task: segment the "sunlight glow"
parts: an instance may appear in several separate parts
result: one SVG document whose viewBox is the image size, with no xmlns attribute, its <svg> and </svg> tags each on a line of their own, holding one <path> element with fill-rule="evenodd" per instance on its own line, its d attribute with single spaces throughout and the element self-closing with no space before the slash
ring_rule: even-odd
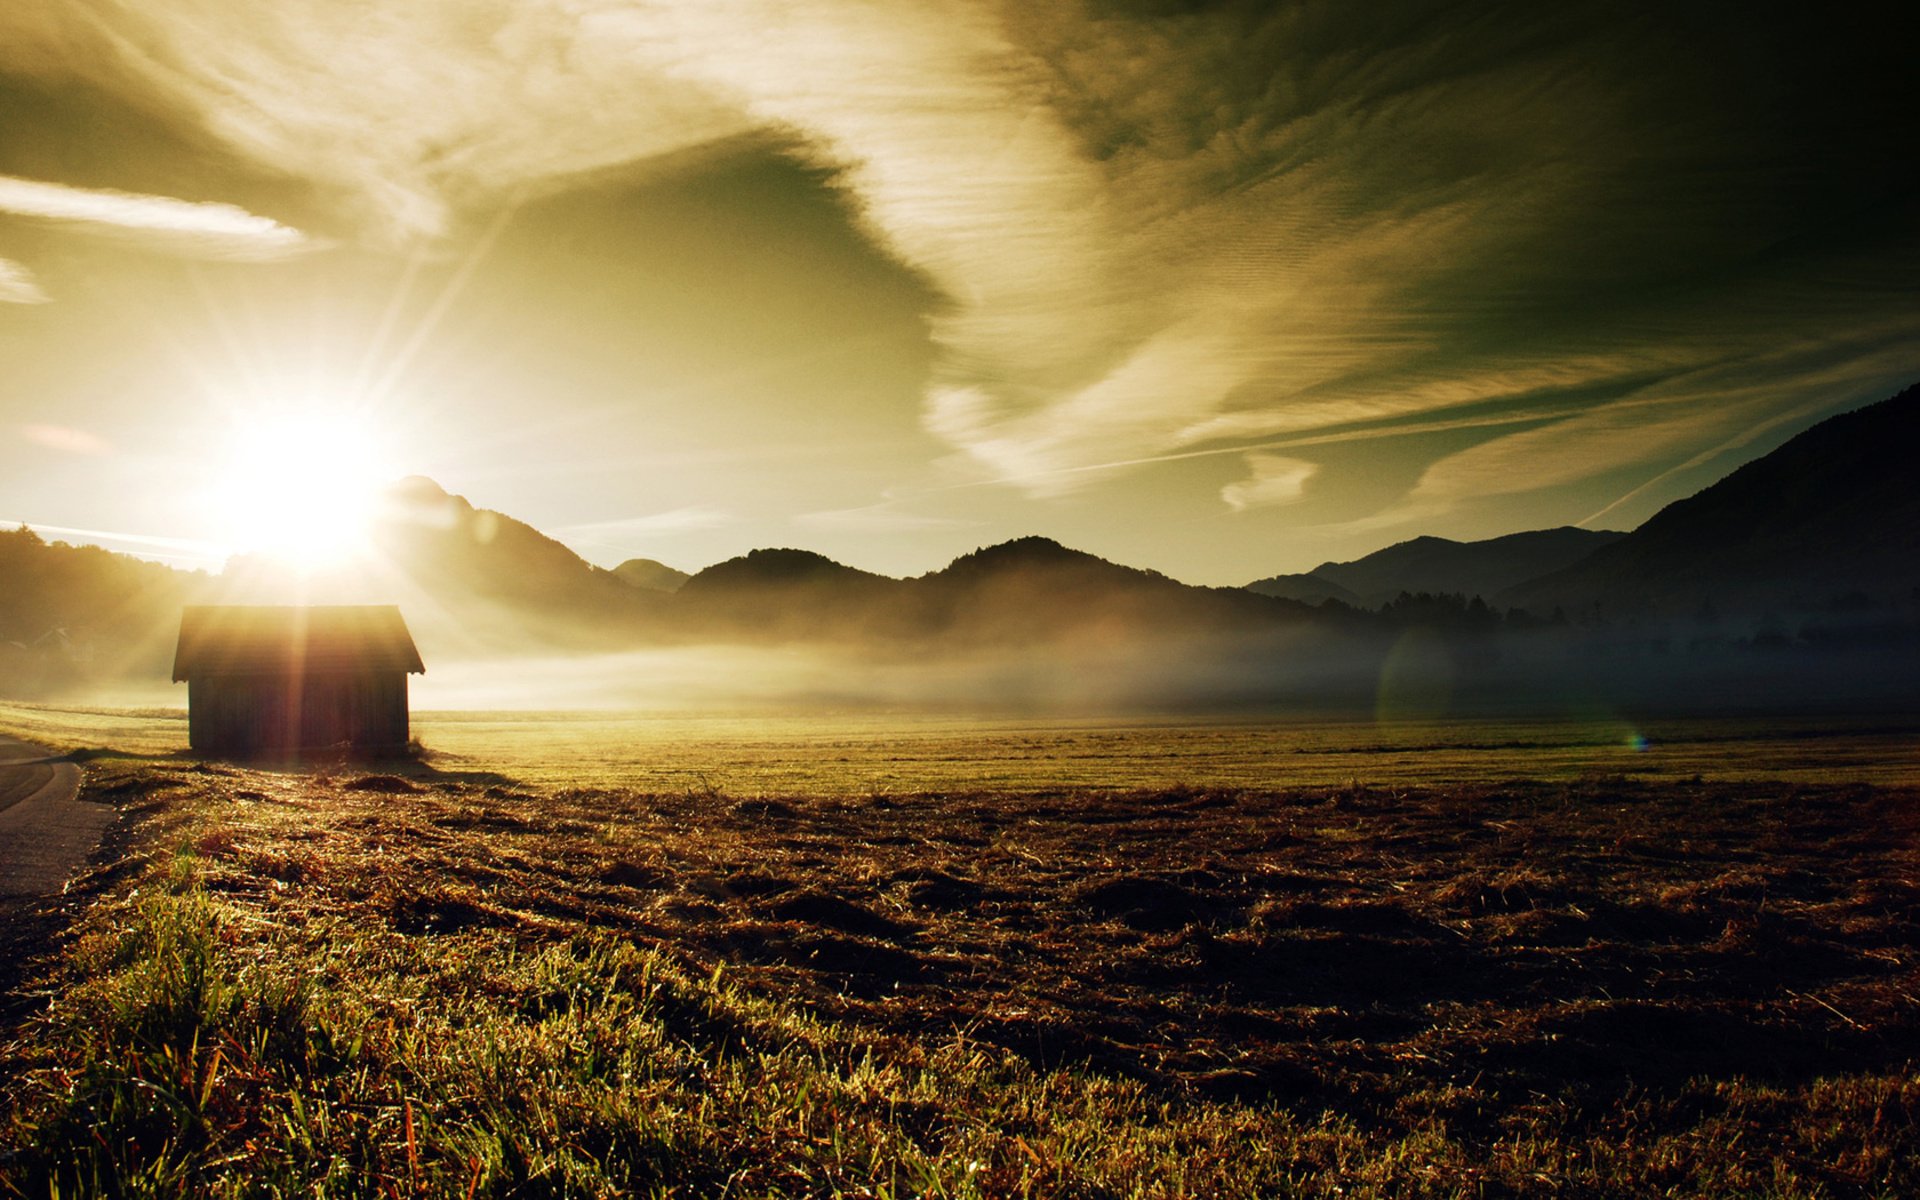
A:
<svg viewBox="0 0 1920 1200">
<path fill-rule="evenodd" d="M 382 436 L 372 422 L 344 405 L 287 412 L 261 413 L 239 419 L 231 430 L 211 498 L 224 539 L 237 552 L 262 553 L 306 571 L 341 566 L 365 554 L 382 490 L 397 477 Z"/>
</svg>

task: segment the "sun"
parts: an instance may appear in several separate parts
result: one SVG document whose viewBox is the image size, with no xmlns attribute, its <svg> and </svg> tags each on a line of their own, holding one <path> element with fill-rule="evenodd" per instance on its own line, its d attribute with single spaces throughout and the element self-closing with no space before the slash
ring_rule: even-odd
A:
<svg viewBox="0 0 1920 1200">
<path fill-rule="evenodd" d="M 348 564 L 366 551 L 380 495 L 396 476 L 381 432 L 373 423 L 345 406 L 249 414 L 235 419 L 227 432 L 226 445 L 211 497 L 225 542 L 236 552 L 260 553 L 302 570 L 318 570 Z"/>
</svg>

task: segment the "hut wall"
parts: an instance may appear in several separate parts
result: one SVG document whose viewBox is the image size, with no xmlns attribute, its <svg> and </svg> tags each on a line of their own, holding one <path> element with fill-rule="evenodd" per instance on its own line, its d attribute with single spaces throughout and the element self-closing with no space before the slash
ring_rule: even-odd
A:
<svg viewBox="0 0 1920 1200">
<path fill-rule="evenodd" d="M 268 674 L 227 674 L 196 676 L 189 681 L 189 742 L 194 751 L 217 753 L 281 751 L 347 746 L 363 750 L 395 750 L 405 748 L 409 734 L 406 673 L 399 671 L 313 674 L 296 677 Z"/>
</svg>

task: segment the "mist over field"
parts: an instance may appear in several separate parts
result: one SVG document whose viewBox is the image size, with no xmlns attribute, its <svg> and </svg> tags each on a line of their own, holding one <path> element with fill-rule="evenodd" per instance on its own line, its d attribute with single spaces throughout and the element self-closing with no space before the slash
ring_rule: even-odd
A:
<svg viewBox="0 0 1920 1200">
<path fill-rule="evenodd" d="M 1403 723 L 1504 717 L 1575 718 L 1601 711 L 1696 717 L 1909 711 L 1911 677 L 1903 660 L 1873 651 L 1815 652 L 1803 649 L 1684 651 L 1538 635 L 1486 644 L 1464 643 L 1426 627 L 1387 638 L 1353 638 L 1335 647 L 1300 636 L 1256 640 L 1206 639 L 1074 647 L 1015 647 L 931 656 L 884 643 L 813 645 L 682 644 L 612 652 L 556 652 L 508 656 L 438 652 L 430 636 L 420 642 L 429 669 L 409 682 L 414 710 L 719 715 L 944 714 L 981 717 L 1282 716 Z M 46 703 L 132 709 L 185 708 L 187 687 L 157 675 L 97 673 L 38 689 L 8 688 L 9 697 Z"/>
<path fill-rule="evenodd" d="M 1912 693 L 1905 662 L 1867 647 L 1848 651 L 1653 648 L 1641 641 L 1590 640 L 1544 633 L 1483 641 L 1453 638 L 1426 626 L 1387 636 L 1316 639 L 1305 634 L 1060 646 L 1015 646 L 945 654 L 915 653 L 886 642 L 819 645 L 694 644 L 617 652 L 435 659 L 410 685 L 416 708 L 466 710 L 803 713 L 848 711 L 1069 716 L 1291 714 L 1401 722 L 1496 716 L 1562 717 L 1606 708 L 1698 716 L 1840 711 L 1904 711 Z"/>
<path fill-rule="evenodd" d="M 236 556 L 218 573 L 186 572 L 17 529 L 0 535 L 0 693 L 17 698 L 179 704 L 185 697 L 165 686 L 185 605 L 397 604 L 427 667 L 412 689 L 416 707 L 451 709 L 629 709 L 641 711 L 893 709 L 1057 714 L 1261 710 L 1371 715 L 1385 720 L 1565 713 L 1605 707 L 1702 714 L 1910 708 L 1920 648 L 1920 496 L 1902 449 L 1920 435 L 1920 388 L 1901 395 L 1825 422 L 1628 533 L 1544 529 L 1467 544 L 1424 536 L 1349 562 L 1231 587 L 1200 587 L 1032 536 L 978 549 L 917 577 L 890 578 L 796 548 L 757 549 L 687 575 L 642 560 L 603 570 L 531 526 L 414 477 L 388 490 L 359 556 L 331 567 L 299 569 L 269 555 Z"/>
</svg>

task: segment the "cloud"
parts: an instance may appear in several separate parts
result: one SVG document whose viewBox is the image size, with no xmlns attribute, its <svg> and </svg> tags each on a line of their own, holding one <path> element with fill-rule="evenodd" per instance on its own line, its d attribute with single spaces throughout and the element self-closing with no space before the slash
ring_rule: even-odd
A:
<svg viewBox="0 0 1920 1200">
<path fill-rule="evenodd" d="M 687 53 L 671 37 L 616 29 L 622 6 L 565 0 L 426 0 L 400 5 L 343 5 L 330 0 L 296 0 L 274 5 L 210 5 L 187 0 L 156 0 L 102 11 L 86 3 L 56 4 L 36 12 L 0 12 L 0 63 L 30 74 L 75 75 L 141 103 L 177 114 L 248 161 L 321 186 L 369 241 L 398 247 L 450 233 L 464 209 L 497 207 L 505 196 L 538 192 L 551 181 L 656 158 L 752 132 L 756 127 L 679 64 Z"/>
<path fill-rule="evenodd" d="M 909 513 L 896 508 L 891 500 L 872 505 L 838 510 L 826 510 L 800 514 L 791 518 L 794 524 L 803 528 L 833 530 L 851 530 L 867 532 L 909 532 L 923 530 L 974 527 L 982 523 L 970 519 Z"/>
<path fill-rule="evenodd" d="M 574 524 L 547 530 L 552 536 L 582 553 L 583 557 L 602 562 L 646 553 L 644 547 L 651 542 L 735 526 L 742 522 L 736 514 L 705 505 L 694 505 L 612 520 Z M 582 547 L 589 547 L 602 553 L 587 553 Z"/>
<path fill-rule="evenodd" d="M 1909 294 L 1917 175 L 1905 145 L 1920 105 L 1877 9 L 1850 22 L 1757 12 L 1711 32 L 1719 52 L 1701 59 L 1699 18 L 1677 8 L 1627 22 L 1600 0 L 1554 5 L 1358 6 L 1327 0 L 1127 15 L 1076 2 L 1018 7 L 940 0 L 886 6 L 852 0 L 425 0 L 377 7 L 302 0 L 267 6 L 160 0 L 136 6 L 54 5 L 0 17 L 1 59 L 19 71 L 63 70 L 177 113 L 250 162 L 319 185 L 372 242 L 398 245 L 457 233 L 468 217 L 614 169 L 633 172 L 748 139 L 829 167 L 866 234 L 947 298 L 927 319 L 938 351 L 922 417 L 962 473 L 1048 496 L 1109 481 L 1127 466 L 1192 453 L 1259 453 L 1272 439 L 1485 419 L 1484 407 L 1603 392 L 1632 398 L 1432 464 L 1411 502 L 1436 512 L 1477 486 L 1518 493 L 1699 453 L 1722 443 L 1738 422 L 1810 400 L 1813 375 L 1778 375 L 1746 409 L 1696 413 L 1711 394 L 1647 391 L 1798 338 L 1832 339 Z M 1222 498 L 1250 505 L 1288 494 L 1279 455 Z M 250 213 L 222 215 L 273 242 Z"/>
<path fill-rule="evenodd" d="M 1222 500 L 1234 511 L 1292 503 L 1302 498 L 1307 484 L 1319 470 L 1318 464 L 1295 458 L 1268 453 L 1251 453 L 1245 457 L 1251 472 L 1250 478 L 1225 485 L 1221 493 Z"/>
<path fill-rule="evenodd" d="M 43 424 L 27 424 L 20 427 L 21 434 L 27 440 L 43 447 L 63 453 L 91 456 L 101 456 L 113 453 L 113 447 L 102 438 L 83 430 L 63 426 Z"/>
<path fill-rule="evenodd" d="M 1655 468 L 1614 501 L 1588 516 L 1582 524 L 1594 524 L 1654 491 L 1659 483 L 1755 442 L 1780 429 L 1806 423 L 1849 400 L 1862 403 L 1879 398 L 1911 377 L 1920 325 L 1896 321 L 1832 342 L 1809 339 L 1659 380 L 1622 397 L 1540 426 L 1500 436 L 1432 463 L 1403 502 L 1379 516 L 1386 523 L 1430 517 L 1467 502 L 1495 496 L 1519 494 L 1590 479 L 1625 468 Z M 1782 394 L 1780 379 L 1794 379 L 1802 389 Z"/>
<path fill-rule="evenodd" d="M 95 544 L 111 549 L 120 549 L 135 556 L 196 567 L 219 566 L 227 557 L 228 549 L 218 544 L 201 540 L 51 525 L 0 518 L 0 529 L 28 528 L 38 534 L 74 539 L 78 544 Z"/>
<path fill-rule="evenodd" d="M 0 259 L 0 303 L 35 304 L 45 303 L 50 299 L 31 274 L 24 266 L 5 259 Z"/>
<path fill-rule="evenodd" d="M 1047 394 L 990 381 L 950 383 L 929 401 L 929 427 L 999 474 L 1040 494 L 1095 482 L 1097 464 L 1149 462 L 1371 421 L 1378 434 L 1477 418 L 1484 406 L 1633 390 L 1652 380 L 1688 377 L 1798 338 L 1840 336 L 1880 313 L 1916 254 L 1909 234 L 1878 269 L 1845 244 L 1856 220 L 1840 180 L 1908 172 L 1860 149 L 1896 142 L 1898 125 L 1841 76 L 1854 69 L 1832 44 L 1810 46 L 1795 78 L 1836 83 L 1834 99 L 1784 94 L 1763 53 L 1738 38 L 1733 63 L 1686 69 L 1683 40 L 1659 25 L 1609 25 L 1592 6 L 1497 22 L 1488 14 L 1422 30 L 1413 19 L 1307 3 L 1256 17 L 1232 10 L 1166 20 L 1085 23 L 1065 16 L 1036 36 L 1062 77 L 1062 112 L 1102 141 L 1110 204 L 1127 235 L 1110 243 L 1120 277 L 1150 280 L 1154 295 L 1121 295 L 1149 330 L 1088 385 Z M 1526 435 L 1475 481 L 1511 493 L 1552 486 L 1713 442 L 1727 424 L 1676 399 L 1669 410 L 1641 406 L 1564 424 L 1557 455 L 1526 453 Z M 1839 163 L 1832 182 L 1784 195 L 1772 160 L 1787 142 Z M 1773 131 L 1749 124 L 1733 83 L 1796 107 Z M 1805 402 L 1821 381 L 1795 367 L 1764 387 L 1774 403 Z M 1418 500 L 1434 512 L 1467 475 L 1467 459 L 1433 473 Z M 1091 288 L 1087 303 L 1056 319 L 1103 313 Z M 1884 344 L 1911 343 L 1911 319 Z"/>
<path fill-rule="evenodd" d="M 0 175 L 0 213 L 51 221 L 96 234 L 134 238 L 150 247 L 193 256 L 246 260 L 275 260 L 314 249 L 314 242 L 300 231 L 230 204 L 189 202 L 168 197 L 72 187 L 59 184 Z"/>
<path fill-rule="evenodd" d="M 670 510 L 607 521 L 570 525 L 555 530 L 556 537 L 602 542 L 608 539 L 677 533 L 722 528 L 738 523 L 739 518 L 729 512 L 706 506 L 688 506 Z"/>
</svg>

